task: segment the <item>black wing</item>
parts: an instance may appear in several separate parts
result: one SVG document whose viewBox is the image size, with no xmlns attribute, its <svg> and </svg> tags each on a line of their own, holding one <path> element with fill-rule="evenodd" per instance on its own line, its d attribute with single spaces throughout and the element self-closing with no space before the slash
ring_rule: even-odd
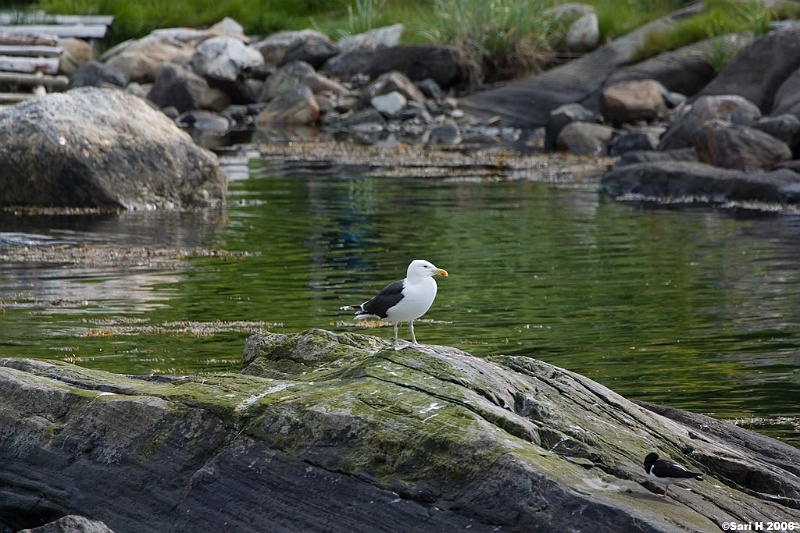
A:
<svg viewBox="0 0 800 533">
<path fill-rule="evenodd" d="M 701 476 L 701 473 L 692 472 L 673 462 L 661 459 L 659 459 L 654 463 L 652 471 L 653 475 L 662 478 L 697 478 Z"/>
<path fill-rule="evenodd" d="M 361 311 L 357 314 L 362 315 L 374 315 L 380 318 L 386 318 L 388 310 L 400 302 L 403 298 L 402 292 L 404 285 L 404 280 L 399 280 L 388 285 L 384 288 L 374 297 L 361 305 Z"/>
</svg>

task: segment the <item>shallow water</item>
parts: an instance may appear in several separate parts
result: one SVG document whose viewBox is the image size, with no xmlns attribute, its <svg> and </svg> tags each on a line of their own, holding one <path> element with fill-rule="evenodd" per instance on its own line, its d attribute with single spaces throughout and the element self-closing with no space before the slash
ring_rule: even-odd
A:
<svg viewBox="0 0 800 533">
<path fill-rule="evenodd" d="M 503 353 L 535 357 L 588 376 L 627 396 L 731 419 L 797 445 L 800 414 L 800 310 L 800 218 L 709 209 L 651 209 L 611 202 L 598 194 L 595 185 L 556 187 L 538 182 L 461 179 L 371 178 L 349 169 L 320 165 L 279 165 L 255 159 L 228 168 L 232 177 L 227 214 L 182 214 L 129 213 L 121 216 L 0 216 L 0 252 L 24 245 L 30 250 L 70 250 L 72 259 L 31 258 L 0 261 L 0 356 L 53 358 L 121 373 L 181 373 L 237 370 L 244 339 L 254 331 L 295 332 L 314 327 L 392 337 L 392 327 L 366 329 L 338 307 L 363 301 L 390 281 L 403 277 L 408 261 L 422 257 L 449 271 L 431 311 L 415 326 L 419 342 L 457 346 L 477 356 Z M 107 260 L 113 250 L 136 247 L 136 259 Z"/>
</svg>

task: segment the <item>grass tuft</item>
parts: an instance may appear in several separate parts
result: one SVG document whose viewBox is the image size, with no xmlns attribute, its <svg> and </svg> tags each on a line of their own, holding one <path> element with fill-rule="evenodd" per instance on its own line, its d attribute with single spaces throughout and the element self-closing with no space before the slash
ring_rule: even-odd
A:
<svg viewBox="0 0 800 533">
<path fill-rule="evenodd" d="M 416 29 L 418 33 L 427 37 L 430 41 L 455 46 L 463 52 L 466 65 L 471 73 L 473 85 L 479 83 L 484 78 L 487 68 L 501 74 L 497 77 L 502 80 L 502 72 L 513 67 L 516 74 L 538 70 L 549 56 L 550 44 L 556 24 L 554 19 L 545 15 L 545 10 L 553 4 L 548 0 L 530 0 L 523 2 L 515 0 L 433 0 L 433 12 L 440 14 L 425 27 Z"/>
<path fill-rule="evenodd" d="M 706 39 L 716 39 L 726 35 L 741 33 L 748 33 L 756 37 L 766 34 L 774 20 L 783 17 L 782 12 L 766 7 L 758 0 L 705 0 L 703 11 L 696 15 L 680 20 L 672 28 L 648 33 L 643 44 L 633 55 L 633 61 L 643 60 L 664 51 L 673 50 Z M 730 60 L 735 49 L 723 50 L 722 45 L 725 41 L 716 40 L 713 60 L 717 63 L 714 68 L 720 68 L 721 61 Z"/>
<path fill-rule="evenodd" d="M 686 5 L 684 0 L 630 0 L 610 2 L 606 0 L 588 0 L 583 3 L 591 5 L 597 13 L 600 32 L 604 39 L 612 40 L 627 34 L 647 23 L 667 15 Z"/>
</svg>

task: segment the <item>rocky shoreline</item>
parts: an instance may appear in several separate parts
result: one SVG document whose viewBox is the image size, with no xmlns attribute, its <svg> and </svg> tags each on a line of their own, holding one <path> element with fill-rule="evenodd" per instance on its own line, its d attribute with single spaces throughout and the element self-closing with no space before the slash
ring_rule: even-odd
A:
<svg viewBox="0 0 800 533">
<path fill-rule="evenodd" d="M 761 521 L 792 522 L 800 509 L 800 450 L 719 421 L 670 409 L 636 404 L 586 378 L 528 357 L 477 358 L 449 347 L 431 346 L 395 351 L 384 338 L 311 330 L 296 335 L 256 334 L 249 339 L 242 354 L 242 373 L 203 376 L 121 376 L 56 362 L 0 359 L 0 458 L 0 516 L 7 531 L 34 528 L 60 518 L 59 531 L 315 531 L 511 531 L 553 529 L 610 531 L 718 531 L 723 523 Z M 658 497 L 664 488 L 646 479 L 641 459 L 652 450 L 702 472 L 705 479 L 673 486 L 667 498 Z"/>
<path fill-rule="evenodd" d="M 224 188 L 189 184 L 195 191 L 141 198 L 109 195 L 107 184 L 89 183 L 84 191 L 63 190 L 71 176 L 85 174 L 86 162 L 76 160 L 54 169 L 41 169 L 39 153 L 53 141 L 101 154 L 87 166 L 114 169 L 135 177 L 133 187 L 153 189 L 152 179 L 163 179 L 159 169 L 129 164 L 165 156 L 142 151 L 140 157 L 123 157 L 147 139 L 155 121 L 130 98 L 151 104 L 180 128 L 211 137 L 246 131 L 257 145 L 333 138 L 343 134 L 364 144 L 452 147 L 502 146 L 516 153 L 559 151 L 582 156 L 610 156 L 618 159 L 602 181 L 602 192 L 620 200 L 722 204 L 733 202 L 791 206 L 798 203 L 797 159 L 800 142 L 800 121 L 795 88 L 800 59 L 800 22 L 784 20 L 758 39 L 739 35 L 701 42 L 636 62 L 631 59 L 649 32 L 669 27 L 699 8 L 693 5 L 604 45 L 582 45 L 578 58 L 527 78 L 465 94 L 471 74 L 459 50 L 445 46 L 399 44 L 403 25 L 381 28 L 337 42 L 313 30 L 287 31 L 264 37 L 247 36 L 235 21 L 226 19 L 206 30 L 179 28 L 158 30 L 143 38 L 121 44 L 69 71 L 71 90 L 64 95 L 49 95 L 0 111 L 5 136 L 30 140 L 26 146 L 0 147 L 0 161 L 8 166 L 16 194 L 0 195 L 0 205 L 123 208 L 187 208 L 224 201 Z M 77 122 L 91 123 L 99 111 L 93 100 L 108 100 L 109 87 L 117 88 L 109 132 L 97 137 L 66 124 L 57 131 L 23 117 L 38 114 L 60 117 L 70 112 L 53 108 L 52 101 L 67 97 L 64 107 L 75 111 Z M 739 53 L 717 73 L 711 63 L 711 52 L 720 45 Z M 114 138 L 114 127 L 130 131 L 131 123 L 142 124 L 144 131 L 131 134 L 124 145 Z M 205 168 L 208 154 L 200 150 L 181 157 Z M 205 172 L 205 178 L 218 181 L 213 163 Z M 22 186 L 29 178 L 37 182 L 37 187 Z M 172 146 L 179 141 L 164 139 L 161 145 Z"/>
</svg>

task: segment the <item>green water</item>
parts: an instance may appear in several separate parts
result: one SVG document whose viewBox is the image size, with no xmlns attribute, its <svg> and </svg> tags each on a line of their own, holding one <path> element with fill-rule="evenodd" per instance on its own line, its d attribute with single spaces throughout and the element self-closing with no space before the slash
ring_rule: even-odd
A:
<svg viewBox="0 0 800 533">
<path fill-rule="evenodd" d="M 252 331 L 295 332 L 314 327 L 392 337 L 392 328 L 363 329 L 338 307 L 363 301 L 387 283 L 403 276 L 409 260 L 424 258 L 449 271 L 432 309 L 415 327 L 419 342 L 456 346 L 478 356 L 502 353 L 535 357 L 588 376 L 629 397 L 670 405 L 727 419 L 748 419 L 747 425 L 797 445 L 800 414 L 800 267 L 800 218 L 756 215 L 709 209 L 646 209 L 612 202 L 597 194 L 595 185 L 559 189 L 539 182 L 370 178 L 333 168 L 280 167 L 253 160 L 231 183 L 227 216 L 140 213 L 108 218 L 76 217 L 0 218 L 0 237 L 34 246 L 80 246 L 202 247 L 238 253 L 221 257 L 179 257 L 168 267 L 22 262 L 0 262 L 0 356 L 52 358 L 121 373 L 197 373 L 237 370 L 243 343 Z"/>
</svg>

